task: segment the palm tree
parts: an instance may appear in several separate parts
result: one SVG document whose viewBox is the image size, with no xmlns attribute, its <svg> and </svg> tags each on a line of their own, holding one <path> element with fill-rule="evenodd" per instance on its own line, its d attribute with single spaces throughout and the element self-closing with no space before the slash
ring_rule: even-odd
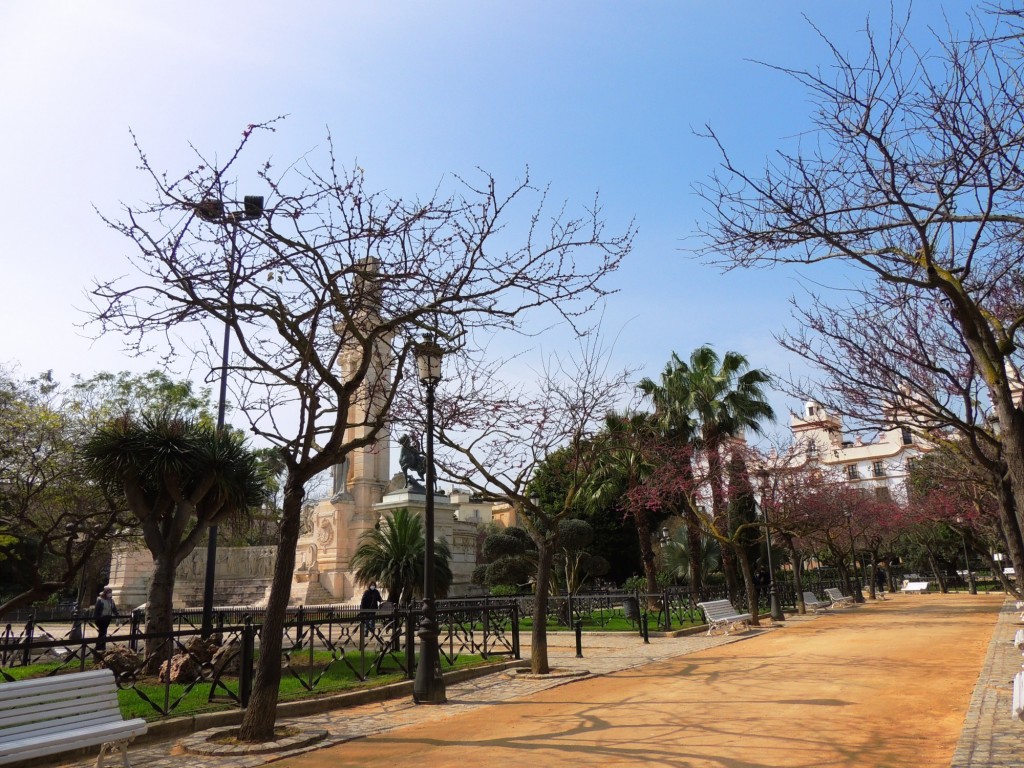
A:
<svg viewBox="0 0 1024 768">
<path fill-rule="evenodd" d="M 721 358 L 709 345 L 695 349 L 687 363 L 674 353 L 662 376 L 661 387 L 645 378 L 638 387 L 654 401 L 657 416 L 682 438 L 689 439 L 700 451 L 706 464 L 711 495 L 713 520 L 717 532 L 725 537 L 729 529 L 726 510 L 723 453 L 731 439 L 742 436 L 746 429 L 760 435 L 762 421 L 774 419 L 774 411 L 766 400 L 765 387 L 771 380 L 767 373 L 758 369 L 750 369 L 746 356 L 730 351 Z M 728 546 L 723 546 L 722 559 L 731 598 L 735 601 L 738 591 L 733 554 Z"/>
<path fill-rule="evenodd" d="M 690 532 L 687 526 L 678 526 L 670 534 L 662 550 L 662 559 L 664 567 L 673 578 L 693 580 L 697 574 L 708 573 L 719 566 L 719 553 L 711 538 L 698 532 L 695 547 L 691 547 Z M 695 550 L 698 558 L 694 559 Z"/>
<path fill-rule="evenodd" d="M 364 583 L 375 581 L 387 587 L 389 601 L 403 605 L 409 604 L 414 597 L 422 596 L 426 542 L 422 519 L 403 507 L 388 515 L 378 528 L 366 532 L 360 538 L 360 544 L 350 562 L 358 579 Z M 452 573 L 449 565 L 450 549 L 442 538 L 435 541 L 435 588 L 439 597 L 445 597 L 452 582 Z"/>
<path fill-rule="evenodd" d="M 666 440 L 678 446 L 693 446 L 699 433 L 690 402 L 690 391 L 678 358 L 674 352 L 672 358 L 661 375 L 660 384 L 646 377 L 639 382 L 638 388 L 654 405 L 654 420 Z M 690 563 L 703 563 L 701 524 L 691 504 L 687 504 L 683 498 L 677 498 L 672 505 L 685 521 L 687 534 L 685 538 L 688 548 L 688 559 Z M 689 582 L 691 596 L 695 603 L 701 599 L 704 571 L 699 568 L 693 568 Z M 684 487 L 694 487 L 694 473 L 692 465 L 687 461 L 683 461 L 678 468 L 684 476 Z"/>
<path fill-rule="evenodd" d="M 656 563 L 651 540 L 652 536 L 651 512 L 645 505 L 636 503 L 632 498 L 633 492 L 647 481 L 655 470 L 655 459 L 649 451 L 650 442 L 647 438 L 653 433 L 653 426 L 647 414 L 610 414 L 605 417 L 605 430 L 598 439 L 604 442 L 594 470 L 588 480 L 586 497 L 591 504 L 598 506 L 614 503 L 624 514 L 632 517 L 636 526 L 648 593 L 658 592 Z"/>
<path fill-rule="evenodd" d="M 260 506 L 267 496 L 266 475 L 256 454 L 247 448 L 242 433 L 217 429 L 202 421 L 164 412 L 137 417 L 126 415 L 112 420 L 97 429 L 84 445 L 84 455 L 93 475 L 116 503 L 124 504 L 139 522 L 145 544 L 153 556 L 154 574 L 149 588 L 146 633 L 166 633 L 172 630 L 172 602 L 176 567 L 197 546 L 210 526 Z M 150 638 L 146 644 L 147 666 L 165 659 L 167 638 Z"/>
</svg>

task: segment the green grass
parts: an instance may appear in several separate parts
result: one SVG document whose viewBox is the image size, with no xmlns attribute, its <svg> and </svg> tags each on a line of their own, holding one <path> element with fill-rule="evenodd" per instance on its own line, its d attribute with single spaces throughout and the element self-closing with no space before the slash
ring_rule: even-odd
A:
<svg viewBox="0 0 1024 768">
<path fill-rule="evenodd" d="M 627 620 L 621 613 L 606 613 L 603 618 L 603 625 L 597 616 L 585 617 L 581 618 L 583 631 L 639 632 L 639 622 Z M 545 625 L 549 630 L 560 631 L 569 631 L 573 628 L 560 623 L 554 618 L 549 616 Z M 687 620 L 681 623 L 673 615 L 672 620 L 672 629 L 675 630 L 702 624 L 702 621 Z M 531 630 L 533 625 L 532 617 L 523 617 L 520 621 L 521 631 Z M 656 624 L 657 614 L 648 614 L 649 631 L 658 631 Z"/>
<path fill-rule="evenodd" d="M 172 705 L 181 698 L 168 717 L 238 708 L 234 702 L 209 703 L 210 685 L 202 681 L 188 690 L 189 686 L 182 684 L 165 685 L 151 678 L 136 683 L 135 689 L 123 689 L 118 691 L 119 706 L 125 718 L 142 718 L 154 720 L 165 716 L 140 696 L 140 691 L 160 708 Z M 310 691 L 285 668 L 282 673 L 279 695 L 281 701 L 292 701 L 355 690 L 379 687 L 405 679 L 405 675 L 393 659 L 386 658 L 382 664 L 381 672 L 361 681 L 350 667 L 340 660 L 331 665 Z M 6 673 L 17 680 L 41 677 L 61 667 L 59 662 L 47 662 L 24 667 L 6 668 Z M 481 656 L 464 654 L 457 657 L 454 664 L 449 664 L 442 654 L 442 665 L 446 670 L 479 666 L 505 659 L 497 656 L 485 661 Z M 291 666 L 306 682 L 310 682 L 310 657 L 308 651 L 292 655 Z M 345 656 L 356 669 L 371 672 L 374 655 L 370 653 L 350 652 Z M 333 658 L 328 651 L 315 651 L 312 660 L 312 675 L 313 681 Z M 237 695 L 239 687 L 237 677 L 224 677 L 221 681 Z M 218 686 L 217 697 L 227 699 L 227 693 Z M 91 659 L 86 664 L 87 671 L 96 668 Z M 78 671 L 77 664 L 65 671 Z"/>
</svg>

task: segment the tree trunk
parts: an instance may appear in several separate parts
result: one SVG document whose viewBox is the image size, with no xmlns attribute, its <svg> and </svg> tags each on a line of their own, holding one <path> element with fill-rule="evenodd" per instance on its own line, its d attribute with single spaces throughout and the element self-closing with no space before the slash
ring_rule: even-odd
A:
<svg viewBox="0 0 1024 768">
<path fill-rule="evenodd" d="M 1016 405 L 1010 379 L 1006 367 L 1009 355 L 1000 345 L 989 320 L 965 293 L 959 283 L 949 280 L 938 287 L 951 301 L 956 321 L 960 328 L 966 345 L 972 357 L 978 363 L 978 370 L 988 386 L 999 428 L 999 438 L 1010 484 L 1015 498 L 1024 498 L 1024 414 Z M 1024 510 L 1018 507 L 1015 511 L 1018 528 L 1024 532 Z"/>
<path fill-rule="evenodd" d="M 948 591 L 946 583 L 939 567 L 938 562 L 931 547 L 925 544 L 926 556 L 933 575 L 939 586 L 940 593 L 944 594 Z"/>
<path fill-rule="evenodd" d="M 688 508 L 685 512 L 685 519 L 687 531 L 687 544 L 689 556 L 690 574 L 690 595 L 694 604 L 702 600 L 703 582 L 703 567 L 704 561 L 701 543 L 702 529 L 695 513 Z"/>
<path fill-rule="evenodd" d="M 877 575 L 877 570 L 879 559 L 879 552 L 877 547 L 871 550 L 872 560 L 869 579 L 868 592 L 870 599 L 877 599 L 876 591 Z"/>
<path fill-rule="evenodd" d="M 740 595 L 739 586 L 739 582 L 737 578 L 737 573 L 741 570 L 738 561 L 737 548 L 734 544 L 721 541 L 719 543 L 722 570 L 724 574 L 729 598 L 734 605 L 738 605 Z"/>
<path fill-rule="evenodd" d="M 802 578 L 801 559 L 794 544 L 792 536 L 785 536 L 784 539 L 786 547 L 789 551 L 793 568 L 794 587 L 796 598 L 798 611 L 801 615 L 806 613 L 806 608 L 803 598 L 803 585 Z"/>
<path fill-rule="evenodd" d="M 172 547 L 167 546 L 161 554 L 154 557 L 154 566 L 153 577 L 149 587 L 146 615 L 146 633 L 170 633 L 173 628 L 173 595 L 176 573 L 176 562 Z M 162 663 L 168 660 L 168 646 L 172 641 L 167 637 L 146 639 L 145 648 L 145 668 L 149 674 L 155 674 Z"/>
<path fill-rule="evenodd" d="M 754 582 L 753 575 L 748 556 L 745 548 L 741 546 L 736 546 L 736 557 L 741 571 L 750 612 L 752 618 L 750 622 L 751 626 L 759 626 L 759 602 L 758 589 Z"/>
<path fill-rule="evenodd" d="M 714 528 L 721 538 L 728 538 L 731 526 L 729 511 L 726 507 L 723 485 L 723 465 L 719 448 L 715 445 L 707 451 L 708 469 L 708 477 L 711 490 Z M 734 605 L 738 603 L 739 591 L 737 576 L 737 557 L 733 547 L 725 544 L 720 544 L 721 567 L 724 574 L 729 598 Z"/>
<path fill-rule="evenodd" d="M 550 670 L 548 656 L 546 626 L 551 571 L 553 559 L 553 549 L 550 542 L 545 540 L 537 542 L 538 550 L 538 565 L 531 637 L 531 673 L 536 674 L 548 674 Z"/>
<path fill-rule="evenodd" d="M 634 515 L 647 588 L 648 596 L 648 610 L 658 611 L 659 607 L 657 595 L 658 591 L 656 561 L 651 541 L 650 516 L 646 511 L 638 510 Z"/>
<path fill-rule="evenodd" d="M 239 732 L 239 740 L 246 742 L 261 742 L 273 740 L 281 675 L 281 665 L 284 625 L 288 606 L 295 563 L 296 544 L 299 536 L 304 490 L 302 484 L 289 475 L 285 488 L 280 535 L 270 594 L 260 635 L 260 651 L 249 704 L 245 711 Z"/>
<path fill-rule="evenodd" d="M 1009 556 L 1015 573 L 1020 574 L 1024 573 L 1024 541 L 1016 512 L 1015 498 L 1012 486 L 1007 475 L 998 476 L 997 484 L 999 495 L 998 512 Z M 1024 592 L 1016 583 L 1003 579 L 1009 593 L 1014 595 L 1017 599 L 1021 599 Z"/>
</svg>

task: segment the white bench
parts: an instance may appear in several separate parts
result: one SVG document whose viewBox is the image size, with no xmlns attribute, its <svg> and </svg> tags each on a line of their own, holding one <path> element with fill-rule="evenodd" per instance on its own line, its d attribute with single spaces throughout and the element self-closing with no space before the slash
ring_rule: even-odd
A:
<svg viewBox="0 0 1024 768">
<path fill-rule="evenodd" d="M 1013 679 L 1013 693 L 1012 714 L 1015 719 L 1024 720 L 1024 672 L 1018 672 Z"/>
<path fill-rule="evenodd" d="M 127 753 L 128 742 L 147 731 L 147 725 L 144 719 L 123 720 L 118 706 L 117 691 L 113 674 L 109 669 L 4 683 L 0 683 L 0 765 L 102 744 L 96 765 L 101 768 L 107 752 L 120 752 L 123 766 L 130 768 Z"/>
<path fill-rule="evenodd" d="M 697 603 L 704 613 L 708 624 L 708 635 L 712 635 L 717 630 L 722 630 L 725 635 L 739 627 L 748 628 L 752 616 L 748 613 L 741 613 L 733 606 L 729 600 L 717 600 Z"/>
<path fill-rule="evenodd" d="M 824 591 L 826 595 L 830 600 L 833 607 L 847 607 L 853 605 L 855 601 L 853 596 L 843 596 L 838 588 L 826 588 Z"/>
<path fill-rule="evenodd" d="M 1024 629 L 1018 629 L 1015 633 L 1014 638 L 1012 642 L 1016 649 L 1024 654 Z"/>
<path fill-rule="evenodd" d="M 923 594 L 927 592 L 929 588 L 930 582 L 926 581 L 909 581 L 904 583 L 900 591 L 908 594 L 912 593 Z"/>
<path fill-rule="evenodd" d="M 803 601 L 806 608 L 811 610 L 815 613 L 826 611 L 830 609 L 830 604 L 823 601 L 819 601 L 813 593 L 809 591 L 806 591 L 802 593 L 803 595 Z"/>
</svg>

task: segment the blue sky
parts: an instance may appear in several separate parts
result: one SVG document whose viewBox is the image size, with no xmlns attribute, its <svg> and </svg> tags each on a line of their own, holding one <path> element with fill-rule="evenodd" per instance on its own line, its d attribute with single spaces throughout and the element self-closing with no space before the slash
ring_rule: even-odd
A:
<svg viewBox="0 0 1024 768">
<path fill-rule="evenodd" d="M 889 2 L 549 2 L 300 2 L 178 0 L 172 3 L 5 0 L 0 6 L 0 240 L 6 289 L 0 307 L 0 360 L 28 374 L 52 368 L 58 374 L 150 369 L 156 361 L 125 358 L 115 337 L 92 341 L 81 328 L 89 281 L 123 274 L 127 245 L 105 228 L 92 207 L 115 214 L 121 202 L 136 203 L 149 191 L 136 168 L 128 127 L 135 131 L 154 165 L 180 171 L 190 162 L 189 141 L 211 155 L 230 152 L 246 124 L 289 114 L 278 132 L 255 146 L 282 163 L 322 145 L 329 129 L 341 160 L 364 167 L 369 187 L 407 195 L 428 194 L 445 175 L 483 168 L 511 184 L 528 164 L 534 181 L 550 182 L 553 196 L 584 204 L 600 191 L 610 228 L 619 230 L 635 217 L 639 232 L 634 253 L 614 280 L 620 290 L 605 310 L 606 335 L 617 338 L 616 357 L 655 378 L 674 349 L 684 356 L 701 343 L 746 354 L 754 365 L 779 373 L 797 365 L 771 338 L 790 323 L 788 299 L 799 288 L 795 274 L 763 271 L 723 275 L 682 252 L 705 213 L 691 186 L 707 177 L 718 161 L 711 146 L 693 133 L 710 123 L 745 166 L 758 167 L 778 146 L 807 129 L 810 104 L 803 90 L 755 60 L 802 69 L 829 65 L 828 51 L 808 20 L 851 56 L 864 51 L 864 20 L 887 26 Z M 928 28 L 962 27 L 971 2 L 920 1 L 913 10 L 912 34 L 928 48 Z M 773 398 L 784 428 L 789 399 Z M 239 192 L 259 194 L 242 177 Z"/>
</svg>

